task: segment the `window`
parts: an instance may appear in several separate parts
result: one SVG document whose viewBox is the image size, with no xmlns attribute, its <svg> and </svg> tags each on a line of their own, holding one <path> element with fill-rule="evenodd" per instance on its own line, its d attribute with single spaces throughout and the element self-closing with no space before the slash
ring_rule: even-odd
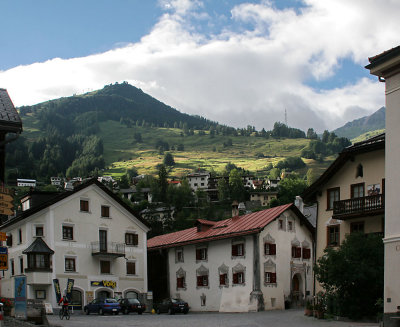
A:
<svg viewBox="0 0 400 327">
<path fill-rule="evenodd" d="M 14 263 L 14 259 L 11 259 L 10 262 L 11 270 L 11 274 L 12 276 L 15 275 Z"/>
<path fill-rule="evenodd" d="M 333 188 L 327 190 L 327 210 L 333 210 L 333 203 L 340 200 L 340 188 Z"/>
<path fill-rule="evenodd" d="M 35 236 L 38 237 L 43 237 L 44 235 L 44 230 L 43 226 L 36 226 L 35 229 Z"/>
<path fill-rule="evenodd" d="M 126 262 L 126 267 L 128 276 L 129 275 L 135 275 L 136 273 L 136 263 L 134 262 L 128 262 L 130 261 Z"/>
<path fill-rule="evenodd" d="M 340 241 L 338 240 L 340 240 L 339 235 L 340 237 L 340 227 L 339 225 L 335 225 L 333 226 L 328 226 L 327 233 L 327 245 L 330 246 L 338 246 Z"/>
<path fill-rule="evenodd" d="M 130 245 L 137 246 L 138 244 L 138 234 L 134 233 L 125 233 L 125 241 L 126 245 Z"/>
<path fill-rule="evenodd" d="M 89 201 L 87 200 L 80 200 L 80 211 L 87 212 L 89 212 Z"/>
<path fill-rule="evenodd" d="M 364 233 L 364 222 L 354 222 L 350 224 L 350 232 L 353 233 L 359 232 Z"/>
<path fill-rule="evenodd" d="M 184 277 L 177 277 L 177 288 L 182 288 L 186 287 L 183 285 L 185 284 L 184 281 Z"/>
<path fill-rule="evenodd" d="M 68 272 L 75 272 L 76 270 L 75 258 L 65 258 L 65 271 Z"/>
<path fill-rule="evenodd" d="M 302 251 L 301 247 L 292 246 L 292 258 L 301 258 L 301 253 L 302 253 L 301 249 Z"/>
<path fill-rule="evenodd" d="M 63 240 L 73 240 L 73 227 L 71 226 L 62 226 L 62 234 Z"/>
<path fill-rule="evenodd" d="M 293 222 L 292 221 L 288 221 L 288 231 L 293 231 Z"/>
<path fill-rule="evenodd" d="M 196 261 L 205 260 L 207 260 L 207 248 L 199 248 L 201 249 L 196 249 Z"/>
<path fill-rule="evenodd" d="M 111 266 L 110 261 L 108 261 L 100 260 L 100 273 L 103 274 L 110 274 L 111 272 Z"/>
<path fill-rule="evenodd" d="M 108 218 L 110 217 L 110 207 L 108 206 L 101 206 L 101 217 Z"/>
<path fill-rule="evenodd" d="M 13 241 L 12 234 L 8 234 L 10 235 L 7 235 L 6 245 L 9 247 L 13 247 L 12 246 Z"/>
<path fill-rule="evenodd" d="M 267 255 L 276 255 L 276 244 L 266 243 L 264 245 L 264 254 Z"/>
<path fill-rule="evenodd" d="M 311 251 L 310 248 L 302 248 L 302 255 L 303 259 L 310 259 L 311 255 Z"/>
<path fill-rule="evenodd" d="M 244 244 L 242 243 L 238 244 L 233 244 L 232 247 L 232 256 L 244 256 Z"/>
<path fill-rule="evenodd" d="M 19 258 L 20 262 L 20 274 L 23 274 L 24 272 L 24 266 L 23 257 L 21 257 Z"/>
<path fill-rule="evenodd" d="M 360 184 L 355 184 L 351 185 L 351 198 L 357 198 L 364 197 L 364 183 L 358 183 Z"/>
<path fill-rule="evenodd" d="M 184 255 L 182 247 L 181 249 L 176 249 L 176 262 L 184 262 Z"/>
<path fill-rule="evenodd" d="M 39 253 L 29 253 L 28 256 L 28 269 L 31 270 L 46 270 L 51 269 L 50 264 L 50 256 L 49 254 Z"/>
<path fill-rule="evenodd" d="M 227 286 L 228 282 L 228 274 L 226 273 L 221 273 L 219 276 L 219 285 L 222 286 Z"/>
<path fill-rule="evenodd" d="M 278 229 L 281 230 L 285 230 L 284 221 L 281 219 L 279 219 L 278 222 Z"/>
<path fill-rule="evenodd" d="M 272 272 L 265 272 L 265 283 L 268 284 L 275 284 L 276 282 L 276 273 Z"/>
<path fill-rule="evenodd" d="M 243 284 L 245 283 L 244 272 L 235 272 L 237 273 L 233 273 L 233 284 Z"/>
<path fill-rule="evenodd" d="M 18 241 L 20 245 L 22 242 L 22 229 L 18 229 Z"/>
<path fill-rule="evenodd" d="M 208 286 L 208 275 L 204 275 L 200 276 L 197 276 L 197 286 L 200 287 Z"/>
</svg>

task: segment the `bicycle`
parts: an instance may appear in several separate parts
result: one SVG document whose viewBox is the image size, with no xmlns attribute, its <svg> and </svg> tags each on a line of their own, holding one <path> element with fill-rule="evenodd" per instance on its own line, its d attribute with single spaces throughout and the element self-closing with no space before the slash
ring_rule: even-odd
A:
<svg viewBox="0 0 400 327">
<path fill-rule="evenodd" d="M 69 307 L 63 306 L 62 306 L 61 310 L 59 312 L 59 318 L 62 320 L 65 316 L 66 320 L 68 320 L 70 319 L 70 316 Z"/>
</svg>

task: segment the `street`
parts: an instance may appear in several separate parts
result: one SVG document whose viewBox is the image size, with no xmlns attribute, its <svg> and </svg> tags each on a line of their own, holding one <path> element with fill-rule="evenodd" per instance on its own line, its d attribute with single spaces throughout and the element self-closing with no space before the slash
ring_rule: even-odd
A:
<svg viewBox="0 0 400 327">
<path fill-rule="evenodd" d="M 51 326 L 55 327 L 59 326 L 88 327 L 117 327 L 127 326 L 144 327 L 210 327 L 258 327 L 262 326 L 275 327 L 293 326 L 300 327 L 312 326 L 335 327 L 349 327 L 353 326 L 376 327 L 380 325 L 376 323 L 362 323 L 325 320 L 319 320 L 315 318 L 304 316 L 303 310 L 286 310 L 284 311 L 270 311 L 254 313 L 190 313 L 186 315 L 180 314 L 173 315 L 163 314 L 159 315 L 153 314 L 147 314 L 139 315 L 135 314 L 114 316 L 110 315 L 100 316 L 96 314 L 87 315 L 79 314 L 72 315 L 69 321 L 59 319 L 58 315 L 48 316 L 48 320 Z"/>
</svg>

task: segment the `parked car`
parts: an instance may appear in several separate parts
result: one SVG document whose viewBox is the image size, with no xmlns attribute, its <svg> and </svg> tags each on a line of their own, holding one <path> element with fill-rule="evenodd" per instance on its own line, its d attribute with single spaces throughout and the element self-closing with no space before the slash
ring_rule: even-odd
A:
<svg viewBox="0 0 400 327">
<path fill-rule="evenodd" d="M 102 315 L 106 313 L 115 314 L 115 315 L 119 314 L 120 310 L 120 305 L 117 300 L 116 300 L 112 298 L 98 298 L 100 299 L 96 299 L 84 306 L 84 312 L 88 315 L 93 312 Z"/>
<path fill-rule="evenodd" d="M 187 314 L 189 311 L 189 307 L 188 303 L 180 299 L 170 298 L 168 298 L 159 303 L 154 306 L 154 308 L 157 314 L 164 313 L 174 314 L 177 313 L 182 313 Z"/>
<path fill-rule="evenodd" d="M 141 314 L 146 310 L 146 306 L 143 302 L 142 304 L 138 299 L 132 298 L 124 298 L 119 300 L 119 303 L 121 308 L 121 312 L 124 314 L 128 314 L 131 312 L 138 312 L 136 313 Z"/>
</svg>

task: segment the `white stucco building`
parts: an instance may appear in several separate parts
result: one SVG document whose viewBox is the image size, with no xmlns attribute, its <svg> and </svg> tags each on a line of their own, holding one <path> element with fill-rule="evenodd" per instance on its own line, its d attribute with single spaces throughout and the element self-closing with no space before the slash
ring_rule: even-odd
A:
<svg viewBox="0 0 400 327">
<path fill-rule="evenodd" d="M 384 326 L 396 326 L 399 321 L 391 317 L 397 316 L 400 311 L 400 281 L 399 277 L 400 263 L 400 225 L 399 221 L 400 203 L 397 193 L 400 185 L 400 173 L 399 169 L 400 161 L 400 131 L 399 127 L 400 123 L 400 46 L 391 49 L 369 59 L 370 63 L 366 68 L 370 70 L 370 73 L 377 76 L 381 82 L 385 82 L 386 108 L 386 140 L 385 163 L 386 184 L 385 209 L 385 226 L 384 247 L 385 251 L 384 284 Z"/>
<path fill-rule="evenodd" d="M 191 189 L 195 192 L 199 189 L 205 190 L 208 188 L 209 184 L 210 173 L 206 172 L 204 173 L 196 173 L 188 174 L 187 177 L 188 182 Z"/>
<path fill-rule="evenodd" d="M 14 297 L 14 277 L 20 275 L 27 276 L 27 299 L 39 299 L 57 306 L 53 283 L 53 279 L 59 279 L 61 290 L 65 289 L 68 277 L 75 280 L 72 295 L 72 303 L 77 310 L 94 298 L 106 296 L 124 296 L 144 298 L 147 291 L 147 269 L 146 234 L 149 229 L 144 221 L 137 218 L 126 204 L 102 184 L 93 179 L 81 184 L 72 191 L 44 196 L 39 201 L 33 201 L 35 193 L 24 198 L 24 202 L 32 201 L 34 205 L 22 206 L 28 209 L 3 224 L 0 229 L 7 234 L 7 242 L 9 257 L 9 267 L 1 281 L 1 297 Z"/>
<path fill-rule="evenodd" d="M 257 212 L 220 221 L 197 220 L 195 227 L 185 230 L 155 237 L 148 241 L 149 257 L 152 252 L 167 251 L 169 292 L 171 297 L 178 297 L 188 302 L 193 311 L 243 312 L 276 309 L 284 309 L 286 300 L 301 305 L 307 297 L 312 297 L 313 234 L 315 230 L 293 203 Z"/>
</svg>

